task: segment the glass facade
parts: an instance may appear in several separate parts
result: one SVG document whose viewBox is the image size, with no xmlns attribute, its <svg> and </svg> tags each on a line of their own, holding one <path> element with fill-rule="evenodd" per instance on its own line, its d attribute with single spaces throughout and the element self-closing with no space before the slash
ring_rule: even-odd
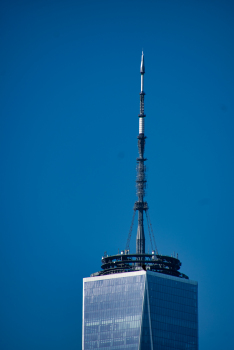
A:
<svg viewBox="0 0 234 350">
<path fill-rule="evenodd" d="M 153 349 L 162 350 L 177 350 L 181 349 L 198 350 L 198 312 L 197 289 L 197 283 L 189 280 L 152 273 L 148 272 L 147 277 L 146 291 L 150 313 L 151 328 Z M 150 349 L 150 347 L 143 347 L 143 349 Z"/>
<path fill-rule="evenodd" d="M 155 349 L 160 350 L 198 350 L 198 325 L 197 302 L 197 283 L 189 280 L 169 276 L 158 273 L 139 271 L 97 277 L 85 278 L 83 284 L 83 339 L 82 350 L 91 349 L 116 350 L 119 349 L 139 350 L 151 350 Z"/>
<path fill-rule="evenodd" d="M 83 350 L 100 348 L 107 349 L 122 349 L 137 350 L 139 347 L 141 321 L 142 317 L 142 311 L 145 283 L 145 275 L 137 273 L 127 273 L 85 279 L 83 289 Z"/>
</svg>

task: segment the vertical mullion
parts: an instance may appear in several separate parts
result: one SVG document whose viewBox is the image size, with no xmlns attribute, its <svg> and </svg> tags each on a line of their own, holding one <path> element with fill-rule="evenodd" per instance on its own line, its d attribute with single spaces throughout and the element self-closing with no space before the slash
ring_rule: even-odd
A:
<svg viewBox="0 0 234 350">
<path fill-rule="evenodd" d="M 150 308 L 149 295 L 148 286 L 147 271 L 146 274 L 146 288 L 147 298 L 148 308 L 149 322 L 150 334 L 151 346 L 151 350 L 153 350 L 153 345 L 152 334 L 151 319 L 151 313 Z"/>
<path fill-rule="evenodd" d="M 141 343 L 142 327 L 143 320 L 144 310 L 144 302 L 145 298 L 146 284 L 146 271 L 145 273 L 145 278 L 144 291 L 143 295 L 142 308 L 142 314 L 140 328 L 139 340 L 139 344 L 138 349 L 140 350 L 141 348 Z"/>
</svg>

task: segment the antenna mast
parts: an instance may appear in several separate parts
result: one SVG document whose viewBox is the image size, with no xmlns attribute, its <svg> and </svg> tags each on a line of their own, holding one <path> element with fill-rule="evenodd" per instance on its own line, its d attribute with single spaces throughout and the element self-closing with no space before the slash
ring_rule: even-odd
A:
<svg viewBox="0 0 234 350">
<path fill-rule="evenodd" d="M 144 198 L 146 185 L 146 180 L 145 171 L 146 169 L 144 163 L 147 159 L 144 158 L 144 154 L 145 142 L 146 137 L 144 134 L 144 124 L 146 115 L 144 113 L 144 98 L 145 94 L 144 89 L 144 76 L 145 72 L 144 57 L 143 50 L 142 52 L 140 69 L 141 79 L 140 106 L 139 123 L 138 147 L 139 156 L 137 159 L 137 176 L 136 183 L 138 200 L 136 201 L 134 206 L 134 210 L 138 210 L 138 225 L 136 243 L 136 254 L 145 254 L 145 240 L 143 220 L 143 212 L 147 210 L 148 206 L 147 202 L 144 202 Z"/>
<path fill-rule="evenodd" d="M 145 72 L 144 59 L 144 55 L 142 51 L 140 70 L 141 78 L 140 107 L 139 122 L 138 149 L 139 155 L 137 159 L 137 177 L 136 181 L 137 193 L 138 198 L 134 205 L 134 211 L 125 251 L 121 251 L 121 254 L 112 255 L 103 254 L 101 268 L 102 270 L 91 275 L 92 276 L 98 276 L 135 271 L 138 271 L 142 269 L 164 274 L 189 279 L 186 275 L 180 272 L 181 261 L 177 258 L 164 255 L 159 255 L 157 249 L 152 227 L 148 211 L 148 204 L 144 200 L 146 184 L 145 165 L 146 158 L 144 156 L 145 141 L 146 137 L 144 133 L 144 124 L 146 115 L 144 113 L 144 98 L 145 94 L 144 89 L 144 76 Z M 136 242 L 136 253 L 130 253 L 129 247 L 134 220 L 136 211 L 138 211 L 138 224 Z M 152 249 L 152 254 L 148 253 L 145 253 L 145 240 L 143 220 L 144 211 L 145 212 L 149 231 L 150 242 Z M 154 248 L 154 244 L 156 249 L 156 255 Z"/>
</svg>

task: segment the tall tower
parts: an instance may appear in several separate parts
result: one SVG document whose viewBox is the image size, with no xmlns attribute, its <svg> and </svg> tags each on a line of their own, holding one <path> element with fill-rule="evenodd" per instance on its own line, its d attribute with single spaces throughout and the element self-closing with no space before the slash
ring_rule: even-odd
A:
<svg viewBox="0 0 234 350">
<path fill-rule="evenodd" d="M 158 254 L 148 211 L 148 204 L 144 200 L 146 183 L 144 150 L 145 146 L 145 140 L 144 87 L 144 76 L 145 72 L 144 55 L 142 51 L 140 71 L 141 77 L 140 107 L 139 122 L 137 170 L 137 201 L 135 202 L 132 222 L 127 241 L 126 249 L 115 255 L 109 256 L 105 253 L 102 259 L 101 271 L 94 273 L 88 278 L 83 278 L 83 314 L 82 337 L 82 350 L 94 349 L 113 350 L 198 350 L 198 287 L 197 282 L 189 280 L 188 276 L 180 272 L 181 263 L 178 257 Z M 138 210 L 138 222 L 136 242 L 136 253 L 130 253 L 129 246 L 135 215 Z M 152 253 L 145 253 L 144 213 L 146 217 Z"/>
</svg>

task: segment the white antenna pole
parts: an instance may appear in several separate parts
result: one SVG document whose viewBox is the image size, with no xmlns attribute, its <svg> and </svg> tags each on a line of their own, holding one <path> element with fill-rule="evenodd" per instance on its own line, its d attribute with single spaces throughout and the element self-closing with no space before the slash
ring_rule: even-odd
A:
<svg viewBox="0 0 234 350">
<path fill-rule="evenodd" d="M 142 50 L 141 63 L 140 67 L 141 79 L 141 85 L 140 102 L 140 107 L 139 124 L 139 134 L 144 134 L 144 117 L 145 119 L 144 110 L 144 94 L 145 96 L 144 89 L 144 75 L 145 71 L 144 60 L 144 54 Z"/>
</svg>

